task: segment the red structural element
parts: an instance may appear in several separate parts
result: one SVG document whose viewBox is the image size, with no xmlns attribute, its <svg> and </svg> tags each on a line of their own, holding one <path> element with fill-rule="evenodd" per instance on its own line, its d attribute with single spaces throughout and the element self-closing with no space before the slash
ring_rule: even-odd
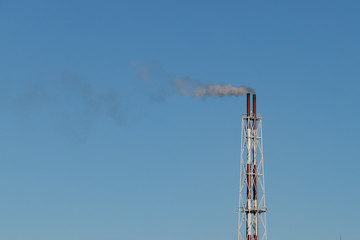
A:
<svg viewBox="0 0 360 240">
<path fill-rule="evenodd" d="M 256 115 L 256 94 L 253 94 L 253 111 L 255 117 Z"/>
<path fill-rule="evenodd" d="M 255 205 L 256 203 L 255 207 L 257 207 L 257 174 L 257 169 L 256 156 L 256 152 L 257 150 L 255 145 L 254 144 L 253 155 L 253 176 L 254 180 L 253 191 L 253 198 Z M 257 123 L 256 116 L 256 94 L 253 94 L 253 122 L 254 138 L 256 135 L 256 121 Z M 254 240 L 257 240 L 258 238 L 255 231 L 254 238 Z M 255 139 L 254 140 L 255 142 Z"/>
<path fill-rule="evenodd" d="M 253 94 L 253 117 L 256 118 L 256 94 Z M 256 130 L 256 119 L 254 119 L 253 122 L 253 129 Z"/>
<path fill-rule="evenodd" d="M 247 116 L 250 116 L 250 93 L 247 93 Z"/>
<path fill-rule="evenodd" d="M 257 169 L 255 155 L 256 157 L 256 150 L 255 148 L 253 153 L 254 159 L 254 164 L 253 168 L 254 178 L 253 197 L 254 200 L 257 200 L 257 179 L 256 177 Z M 253 123 L 253 128 L 256 132 L 256 94 L 253 94 L 253 114 L 254 118 Z"/>
</svg>

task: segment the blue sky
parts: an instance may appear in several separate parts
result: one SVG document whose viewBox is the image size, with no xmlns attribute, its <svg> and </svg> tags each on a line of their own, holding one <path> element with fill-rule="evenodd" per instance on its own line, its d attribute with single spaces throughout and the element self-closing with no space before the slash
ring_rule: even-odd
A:
<svg viewBox="0 0 360 240">
<path fill-rule="evenodd" d="M 323 239 L 356 239 L 360 200 L 358 170 L 360 166 L 358 150 L 359 87 L 360 35 L 358 30 L 360 3 L 356 1 L 275 1 L 176 1 L 172 0 L 136 1 L 15 1 L 0 1 L 0 108 L 0 238 L 12 240 L 113 239 L 199 240 L 232 239 L 236 238 L 241 116 L 245 109 L 245 97 L 196 99 L 177 95 L 171 87 L 175 77 L 189 77 L 201 83 L 244 85 L 257 89 L 258 111 L 263 114 L 264 153 L 268 214 L 268 239 Z M 148 69 L 149 81 L 142 81 L 140 69 L 130 66 L 131 60 Z"/>
</svg>

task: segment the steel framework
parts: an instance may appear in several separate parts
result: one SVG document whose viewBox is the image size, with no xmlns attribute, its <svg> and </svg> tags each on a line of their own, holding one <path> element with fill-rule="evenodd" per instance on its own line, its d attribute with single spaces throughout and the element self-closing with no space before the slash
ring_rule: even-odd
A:
<svg viewBox="0 0 360 240">
<path fill-rule="evenodd" d="M 250 93 L 247 96 L 247 114 L 244 114 L 242 118 L 241 137 L 241 149 L 240 172 L 239 202 L 238 211 L 238 240 L 267 240 L 266 218 L 265 193 L 264 168 L 263 155 L 262 126 L 262 116 L 256 114 L 256 94 L 253 95 L 253 112 L 250 112 Z"/>
</svg>

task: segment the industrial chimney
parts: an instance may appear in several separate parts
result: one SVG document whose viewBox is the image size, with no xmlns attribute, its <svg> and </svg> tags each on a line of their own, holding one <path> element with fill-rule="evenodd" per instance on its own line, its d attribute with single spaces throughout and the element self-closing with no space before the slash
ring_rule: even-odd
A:
<svg viewBox="0 0 360 240">
<path fill-rule="evenodd" d="M 252 100 L 252 113 L 251 110 L 251 94 L 247 92 L 246 110 L 248 111 L 242 116 L 241 139 L 240 179 L 239 202 L 238 231 L 238 240 L 267 240 L 266 220 L 265 193 L 264 170 L 263 155 L 262 132 L 262 116 L 257 114 L 256 105 L 256 95 L 253 93 Z"/>
</svg>

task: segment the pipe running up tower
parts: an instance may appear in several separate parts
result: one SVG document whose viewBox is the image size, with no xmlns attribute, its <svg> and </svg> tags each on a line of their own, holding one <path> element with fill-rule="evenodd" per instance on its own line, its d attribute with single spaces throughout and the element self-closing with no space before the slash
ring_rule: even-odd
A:
<svg viewBox="0 0 360 240">
<path fill-rule="evenodd" d="M 252 113 L 251 110 L 251 96 L 249 92 L 247 95 L 247 113 L 243 115 L 242 119 L 241 136 L 241 149 L 240 172 L 239 206 L 238 225 L 238 240 L 267 240 L 266 221 L 265 192 L 264 170 L 263 155 L 262 130 L 262 116 L 256 113 L 256 95 L 253 93 Z"/>
</svg>

